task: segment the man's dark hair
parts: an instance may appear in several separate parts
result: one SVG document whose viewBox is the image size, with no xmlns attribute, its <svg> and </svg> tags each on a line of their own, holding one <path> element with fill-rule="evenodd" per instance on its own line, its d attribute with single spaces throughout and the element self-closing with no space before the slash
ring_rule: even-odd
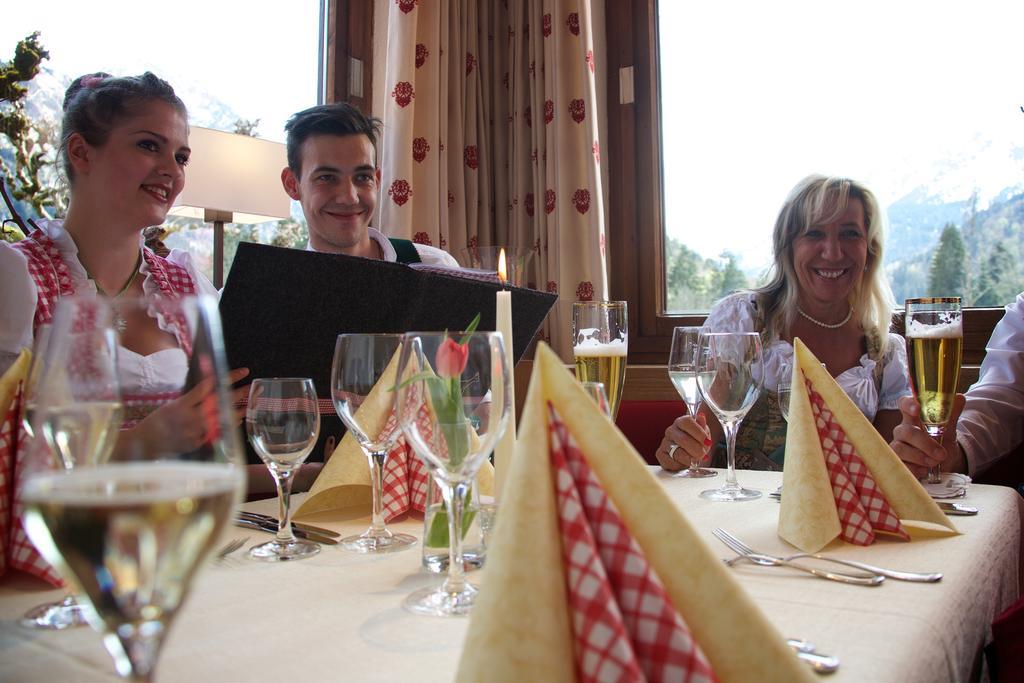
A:
<svg viewBox="0 0 1024 683">
<path fill-rule="evenodd" d="M 306 139 L 315 135 L 324 135 L 345 136 L 363 134 L 370 140 L 374 148 L 376 164 L 377 140 L 381 132 L 381 120 L 372 116 L 367 116 L 355 107 L 347 103 L 341 102 L 332 104 L 318 105 L 294 114 L 285 125 L 288 167 L 299 178 L 301 167 L 301 148 Z"/>
</svg>

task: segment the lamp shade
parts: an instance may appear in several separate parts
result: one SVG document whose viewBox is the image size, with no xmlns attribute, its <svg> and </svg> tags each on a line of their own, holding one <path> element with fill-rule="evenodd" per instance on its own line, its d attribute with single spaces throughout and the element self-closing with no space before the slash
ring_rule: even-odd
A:
<svg viewBox="0 0 1024 683">
<path fill-rule="evenodd" d="M 281 185 L 280 172 L 287 164 L 285 145 L 263 139 L 193 126 L 190 130 L 189 143 L 191 151 L 185 186 L 170 213 L 179 216 L 238 223 L 256 223 L 290 217 L 291 201 Z M 228 218 L 206 218 L 208 211 L 219 214 L 232 213 Z"/>
</svg>

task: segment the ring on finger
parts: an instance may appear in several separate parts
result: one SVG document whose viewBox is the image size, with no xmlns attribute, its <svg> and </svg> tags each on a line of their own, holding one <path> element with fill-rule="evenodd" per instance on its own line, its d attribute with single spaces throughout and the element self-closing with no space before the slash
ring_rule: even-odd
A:
<svg viewBox="0 0 1024 683">
<path fill-rule="evenodd" d="M 669 459 L 678 463 L 678 461 L 675 456 L 675 453 L 678 448 L 678 444 L 673 443 L 668 446 L 667 453 Z"/>
</svg>

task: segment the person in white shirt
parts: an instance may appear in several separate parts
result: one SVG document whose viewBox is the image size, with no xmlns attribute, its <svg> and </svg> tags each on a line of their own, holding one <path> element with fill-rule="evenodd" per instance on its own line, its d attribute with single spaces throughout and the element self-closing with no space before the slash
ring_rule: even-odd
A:
<svg viewBox="0 0 1024 683">
<path fill-rule="evenodd" d="M 1024 441 L 1024 292 L 1006 307 L 1005 315 L 996 326 L 987 345 L 978 380 L 965 395 L 958 396 L 941 445 L 933 439 L 922 429 L 919 419 L 920 407 L 912 397 L 903 398 L 900 405 L 904 421 L 894 430 L 893 449 L 916 474 L 923 474 L 925 461 L 942 460 L 942 470 L 961 472 L 977 476 Z"/>
<path fill-rule="evenodd" d="M 288 165 L 280 174 L 287 195 L 300 203 L 309 228 L 308 250 L 404 263 L 418 263 L 455 268 L 459 267 L 457 261 L 443 250 L 397 238 L 389 238 L 369 226 L 378 202 L 382 171 L 376 163 L 376 148 L 381 126 L 380 119 L 365 115 L 347 102 L 316 106 L 294 114 L 286 124 Z"/>
</svg>

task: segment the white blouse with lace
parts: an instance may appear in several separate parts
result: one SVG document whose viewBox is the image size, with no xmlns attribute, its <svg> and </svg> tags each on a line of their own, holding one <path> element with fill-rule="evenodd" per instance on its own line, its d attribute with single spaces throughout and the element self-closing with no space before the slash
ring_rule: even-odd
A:
<svg viewBox="0 0 1024 683">
<path fill-rule="evenodd" d="M 36 286 L 28 271 L 27 262 L 23 254 L 5 242 L 0 242 L 0 348 L 0 371 L 5 370 L 23 347 L 31 349 L 34 341 L 33 324 L 37 301 Z M 150 394 L 180 391 L 186 377 L 188 362 L 184 352 L 179 348 L 166 349 L 144 356 L 120 346 L 119 363 L 125 393 Z M 76 294 L 95 295 L 96 291 L 79 259 L 77 246 L 69 234 L 62 228 L 62 221 L 39 221 L 39 228 L 53 241 L 69 271 Z M 193 281 L 197 294 L 219 295 L 217 290 L 196 268 L 187 252 L 172 250 L 166 260 L 186 269 Z M 151 275 L 147 262 L 143 260 L 139 272 L 143 279 L 143 289 L 148 296 L 159 293 L 158 285 Z M 160 328 L 173 334 L 173 328 L 157 316 Z"/>
<path fill-rule="evenodd" d="M 899 397 L 911 394 L 905 341 L 899 334 L 889 333 L 888 343 L 882 360 L 883 366 L 880 391 L 876 385 L 874 374 L 876 362 L 866 354 L 861 356 L 859 364 L 846 370 L 835 378 L 837 382 L 867 418 L 872 422 L 878 410 L 897 410 Z M 715 332 L 762 332 L 755 325 L 754 294 L 747 292 L 741 292 L 726 297 L 718 302 L 708 315 L 706 326 Z M 793 346 L 788 342 L 777 338 L 769 342 L 762 350 L 765 369 L 765 386 L 777 387 L 782 373 L 791 371 L 793 361 Z"/>
</svg>

